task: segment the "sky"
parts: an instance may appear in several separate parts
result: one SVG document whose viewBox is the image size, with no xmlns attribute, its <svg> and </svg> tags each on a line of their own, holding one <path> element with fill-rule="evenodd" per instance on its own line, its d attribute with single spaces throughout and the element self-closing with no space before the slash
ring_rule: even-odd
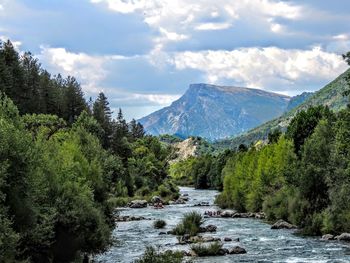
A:
<svg viewBox="0 0 350 263">
<path fill-rule="evenodd" d="M 79 80 L 86 96 L 95 98 L 99 92 L 104 91 L 115 113 L 120 106 L 127 119 L 139 118 L 168 105 L 182 95 L 191 83 L 205 83 L 256 88 L 292 96 L 307 91 L 316 91 L 332 80 L 347 68 L 340 55 L 350 50 L 350 0 L 286 0 L 282 1 L 272 0 L 0 0 L 0 40 L 10 39 L 20 52 L 31 51 L 40 61 L 45 68 L 54 74 L 60 73 L 65 76 L 72 75 Z"/>
</svg>

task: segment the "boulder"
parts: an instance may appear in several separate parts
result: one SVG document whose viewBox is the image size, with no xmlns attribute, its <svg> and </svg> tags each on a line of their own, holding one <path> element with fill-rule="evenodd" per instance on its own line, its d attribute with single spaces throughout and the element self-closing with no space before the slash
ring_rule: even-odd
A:
<svg viewBox="0 0 350 263">
<path fill-rule="evenodd" d="M 145 220 L 149 220 L 149 219 L 142 216 L 118 216 L 116 217 L 115 218 L 116 222 L 123 222 L 136 221 Z"/>
<path fill-rule="evenodd" d="M 283 220 L 279 220 L 274 224 L 272 225 L 271 229 L 294 229 L 298 228 L 296 226 L 289 223 Z"/>
<path fill-rule="evenodd" d="M 213 225 L 209 225 L 205 227 L 206 232 L 216 232 L 217 228 L 217 226 Z"/>
<path fill-rule="evenodd" d="M 350 233 L 342 233 L 342 234 L 336 237 L 335 238 L 340 241 L 350 242 Z"/>
<path fill-rule="evenodd" d="M 258 219 L 265 219 L 266 218 L 265 213 L 261 212 L 259 213 L 255 213 L 255 218 Z"/>
<path fill-rule="evenodd" d="M 205 236 L 207 237 L 203 237 L 202 240 L 202 242 L 212 242 L 221 241 L 221 239 L 217 237 Z"/>
<path fill-rule="evenodd" d="M 228 210 L 224 210 L 226 211 L 222 211 L 220 215 L 222 216 L 220 217 L 226 218 L 231 217 L 235 214 L 234 211 Z"/>
<path fill-rule="evenodd" d="M 168 233 L 164 232 L 160 232 L 159 235 L 166 235 Z"/>
<path fill-rule="evenodd" d="M 143 208 L 147 207 L 147 201 L 145 200 L 134 200 L 130 202 L 129 207 L 132 208 Z"/>
<path fill-rule="evenodd" d="M 334 235 L 328 234 L 326 234 L 322 236 L 322 240 L 334 240 L 335 239 Z"/>
<path fill-rule="evenodd" d="M 243 254 L 247 253 L 245 249 L 241 247 L 237 246 L 233 247 L 233 248 L 229 250 L 229 254 Z"/>
<path fill-rule="evenodd" d="M 164 201 L 160 198 L 162 197 L 157 196 L 153 196 L 151 199 L 151 203 L 155 204 L 156 203 L 162 203 L 163 205 Z"/>
<path fill-rule="evenodd" d="M 232 238 L 226 237 L 224 239 L 225 242 L 229 242 L 233 241 Z"/>
<path fill-rule="evenodd" d="M 201 202 L 194 205 L 195 206 L 210 206 L 209 202 Z"/>
<path fill-rule="evenodd" d="M 225 248 L 221 248 L 218 252 L 217 256 L 218 255 L 219 256 L 223 256 L 229 253 L 229 250 Z"/>
<path fill-rule="evenodd" d="M 183 195 L 178 198 L 181 199 L 185 201 L 189 201 L 189 198 L 187 194 L 187 196 Z"/>
<path fill-rule="evenodd" d="M 176 200 L 174 204 L 186 204 L 186 201 L 180 197 L 180 198 Z"/>
</svg>

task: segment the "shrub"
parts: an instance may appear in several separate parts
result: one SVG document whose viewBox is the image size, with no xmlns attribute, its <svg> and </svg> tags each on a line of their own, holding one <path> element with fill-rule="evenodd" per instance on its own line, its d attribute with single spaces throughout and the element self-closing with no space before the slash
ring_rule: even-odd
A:
<svg viewBox="0 0 350 263">
<path fill-rule="evenodd" d="M 155 221 L 153 225 L 154 225 L 154 228 L 159 229 L 164 228 L 166 226 L 166 222 L 163 220 L 159 219 Z"/>
<path fill-rule="evenodd" d="M 146 250 L 141 258 L 133 262 L 136 263 L 181 263 L 183 259 L 183 253 L 179 252 L 168 251 L 162 252 L 157 251 L 154 247 L 147 247 Z"/>
<path fill-rule="evenodd" d="M 211 256 L 215 256 L 221 254 L 222 250 L 222 244 L 218 242 L 215 242 L 208 245 L 198 244 L 196 244 L 191 246 L 191 250 L 195 252 L 199 257 Z"/>
<path fill-rule="evenodd" d="M 197 212 L 192 212 L 185 214 L 185 215 L 181 222 L 178 224 L 176 226 L 173 230 L 172 233 L 176 235 L 182 235 L 189 234 L 190 236 L 194 236 L 200 232 L 200 227 L 203 223 L 203 218 L 201 214 Z"/>
</svg>

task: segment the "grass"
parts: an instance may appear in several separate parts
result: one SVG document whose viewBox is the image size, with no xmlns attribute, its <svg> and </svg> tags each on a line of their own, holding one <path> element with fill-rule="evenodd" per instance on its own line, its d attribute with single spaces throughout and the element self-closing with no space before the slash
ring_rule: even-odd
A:
<svg viewBox="0 0 350 263">
<path fill-rule="evenodd" d="M 142 257 L 135 261 L 133 262 L 136 263 L 180 263 L 183 261 L 183 257 L 184 257 L 182 252 L 177 252 L 169 251 L 161 252 L 157 251 L 154 247 L 147 247 Z"/>
<path fill-rule="evenodd" d="M 203 218 L 201 214 L 197 212 L 191 212 L 186 214 L 185 213 L 184 217 L 180 223 L 176 225 L 176 227 L 171 232 L 175 235 L 183 235 L 187 234 L 191 236 L 195 236 L 196 235 L 200 232 L 200 228 L 203 223 Z"/>
<path fill-rule="evenodd" d="M 166 221 L 159 219 L 157 219 L 153 224 L 154 228 L 159 229 L 164 228 L 166 225 Z"/>
<path fill-rule="evenodd" d="M 222 250 L 222 244 L 218 242 L 216 242 L 208 245 L 198 244 L 193 245 L 191 246 L 191 250 L 195 252 L 199 257 L 212 256 L 220 255 Z"/>
</svg>

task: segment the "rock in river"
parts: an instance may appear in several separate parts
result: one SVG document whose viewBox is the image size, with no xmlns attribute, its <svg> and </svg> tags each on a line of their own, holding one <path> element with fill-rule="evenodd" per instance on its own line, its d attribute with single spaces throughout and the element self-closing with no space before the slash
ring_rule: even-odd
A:
<svg viewBox="0 0 350 263">
<path fill-rule="evenodd" d="M 145 200 L 134 200 L 130 202 L 129 207 L 132 208 L 143 208 L 147 207 L 147 201 Z"/>
<path fill-rule="evenodd" d="M 152 205 L 153 204 L 160 203 L 164 204 L 164 201 L 160 198 L 162 197 L 157 196 L 153 196 L 151 200 Z"/>
<path fill-rule="evenodd" d="M 334 235 L 328 234 L 326 234 L 322 236 L 322 240 L 334 240 L 335 239 Z"/>
<path fill-rule="evenodd" d="M 340 241 L 343 241 L 350 242 L 350 233 L 342 233 L 342 234 L 336 237 L 335 238 Z"/>
<path fill-rule="evenodd" d="M 233 248 L 229 250 L 229 254 L 243 254 L 247 253 L 245 249 L 241 247 L 237 246 L 233 247 Z"/>
<path fill-rule="evenodd" d="M 274 224 L 272 225 L 271 229 L 294 229 L 298 228 L 296 226 L 289 223 L 283 220 L 279 220 Z"/>
</svg>

